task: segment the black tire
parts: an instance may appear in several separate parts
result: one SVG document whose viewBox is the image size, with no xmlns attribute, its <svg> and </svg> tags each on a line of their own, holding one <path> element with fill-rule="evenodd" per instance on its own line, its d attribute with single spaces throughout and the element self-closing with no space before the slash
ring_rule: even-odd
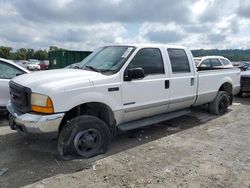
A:
<svg viewBox="0 0 250 188">
<path fill-rule="evenodd" d="M 217 94 L 217 95 L 214 100 L 210 103 L 209 104 L 209 112 L 212 114 L 217 115 L 221 115 L 225 114 L 228 110 L 228 108 L 230 104 L 231 98 L 229 94 L 227 93 L 229 92 L 223 91 L 219 91 Z"/>
<path fill-rule="evenodd" d="M 74 118 L 67 123 L 62 129 L 59 134 L 58 143 L 58 148 L 59 156 L 64 156 L 68 154 L 71 155 L 76 155 L 85 158 L 89 158 L 101 154 L 106 153 L 109 147 L 111 140 L 111 136 L 110 131 L 106 123 L 99 119 L 93 116 L 83 115 Z"/>
</svg>

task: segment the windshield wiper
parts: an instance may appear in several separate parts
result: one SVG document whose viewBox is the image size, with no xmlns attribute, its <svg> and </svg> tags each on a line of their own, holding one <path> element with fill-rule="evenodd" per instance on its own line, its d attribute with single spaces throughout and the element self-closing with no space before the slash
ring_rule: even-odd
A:
<svg viewBox="0 0 250 188">
<path fill-rule="evenodd" d="M 113 72 L 115 70 L 107 69 L 99 69 L 100 72 Z"/>
<path fill-rule="evenodd" d="M 107 72 L 113 72 L 113 70 L 109 69 L 98 69 L 91 66 L 86 66 L 83 68 L 87 68 L 92 70 L 96 72 L 102 73 Z"/>
<path fill-rule="evenodd" d="M 100 70 L 91 66 L 86 66 L 84 67 L 92 70 L 96 72 L 100 72 Z"/>
</svg>

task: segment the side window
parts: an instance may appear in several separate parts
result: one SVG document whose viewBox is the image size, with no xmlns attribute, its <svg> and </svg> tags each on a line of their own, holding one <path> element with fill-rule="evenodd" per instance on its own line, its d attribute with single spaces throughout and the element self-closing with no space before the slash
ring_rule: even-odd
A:
<svg viewBox="0 0 250 188">
<path fill-rule="evenodd" d="M 188 58 L 185 51 L 182 49 L 167 49 L 170 60 L 172 68 L 172 72 L 175 73 L 189 73 L 190 71 L 190 67 L 189 63 Z"/>
<path fill-rule="evenodd" d="M 23 72 L 24 71 L 20 70 L 17 68 L 13 66 L 3 62 L 0 62 L 0 79 L 12 79 L 14 77 L 18 74 L 22 74 Z"/>
<path fill-rule="evenodd" d="M 210 61 L 211 60 L 206 59 L 208 60 L 205 60 L 201 63 L 199 67 L 211 68 L 212 67 Z"/>
<path fill-rule="evenodd" d="M 211 62 L 212 67 L 215 67 L 222 66 L 221 62 L 218 60 L 220 59 L 214 58 L 210 60 Z"/>
<path fill-rule="evenodd" d="M 224 59 L 220 59 L 223 64 L 225 65 L 229 65 L 230 63 L 228 60 Z"/>
<path fill-rule="evenodd" d="M 156 48 L 144 48 L 146 49 L 142 49 L 139 51 L 137 53 L 129 64 L 128 69 L 135 68 L 142 68 L 144 71 L 146 75 L 153 74 L 164 74 L 164 67 L 162 58 L 160 50 Z"/>
</svg>

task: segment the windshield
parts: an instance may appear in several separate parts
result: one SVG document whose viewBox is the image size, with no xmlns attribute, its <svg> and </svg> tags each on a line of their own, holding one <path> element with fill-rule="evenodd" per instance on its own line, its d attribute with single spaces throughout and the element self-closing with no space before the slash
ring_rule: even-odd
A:
<svg viewBox="0 0 250 188">
<path fill-rule="evenodd" d="M 98 72 L 107 72 L 116 73 L 122 67 L 126 60 L 132 53 L 134 49 L 134 47 L 128 46 L 109 46 L 107 47 L 99 48 L 99 49 L 95 51 L 86 58 L 81 62 L 79 64 L 79 68 L 87 69 L 90 70 Z"/>
</svg>

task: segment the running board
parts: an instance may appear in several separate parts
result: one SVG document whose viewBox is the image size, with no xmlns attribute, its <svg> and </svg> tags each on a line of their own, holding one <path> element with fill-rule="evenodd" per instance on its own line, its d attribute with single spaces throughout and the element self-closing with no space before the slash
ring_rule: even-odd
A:
<svg viewBox="0 0 250 188">
<path fill-rule="evenodd" d="M 127 131 L 140 128 L 151 125 L 165 121 L 179 117 L 187 114 L 191 112 L 191 110 L 187 109 L 186 110 L 182 110 L 168 113 L 157 115 L 152 117 L 144 118 L 139 120 L 133 121 L 118 125 L 118 129 L 121 131 Z"/>
</svg>

